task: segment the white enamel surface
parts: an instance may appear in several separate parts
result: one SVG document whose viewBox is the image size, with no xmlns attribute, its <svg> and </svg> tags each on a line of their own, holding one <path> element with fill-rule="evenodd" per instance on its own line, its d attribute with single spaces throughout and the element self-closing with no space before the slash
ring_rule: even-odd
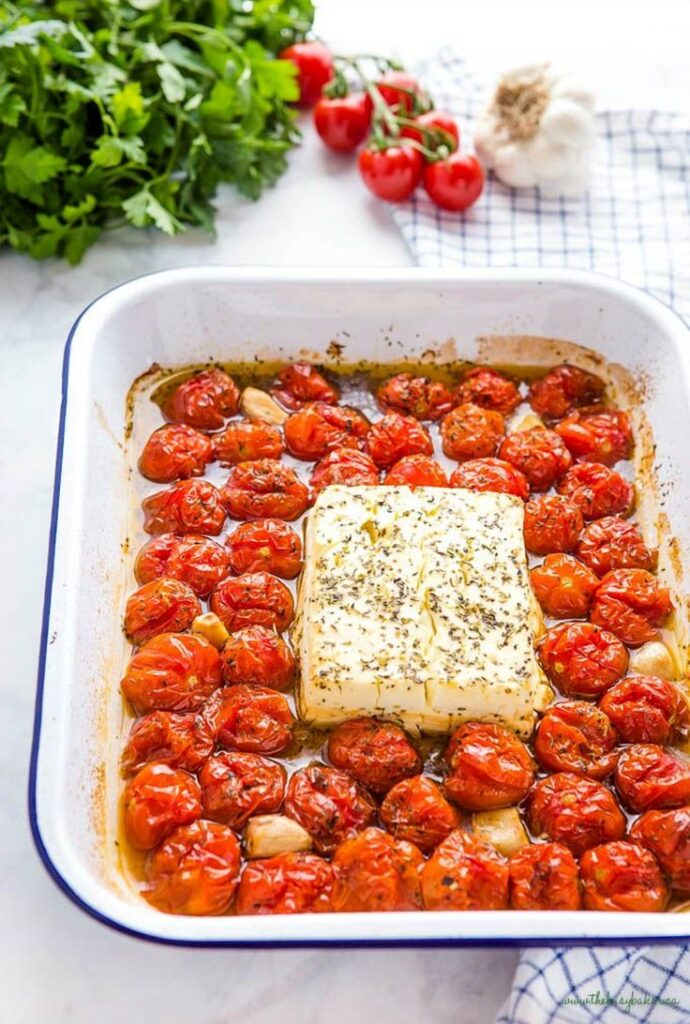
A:
<svg viewBox="0 0 690 1024">
<path fill-rule="evenodd" d="M 217 268 L 172 271 L 136 280 L 105 295 L 87 310 L 75 329 L 71 350 L 59 514 L 36 786 L 38 831 L 54 870 L 84 905 L 121 927 L 148 936 L 192 942 L 507 941 L 688 936 L 685 915 L 522 914 L 509 912 L 192 919 L 159 915 L 118 884 L 112 853 L 95 844 L 92 811 L 84 796 L 99 783 L 106 742 L 104 723 L 118 717 L 117 680 L 125 651 L 119 627 L 126 580 L 120 546 L 127 531 L 129 492 L 123 446 L 124 398 L 131 381 L 154 361 L 171 366 L 208 359 L 251 358 L 254 353 L 294 358 L 302 346 L 323 353 L 333 337 L 347 343 L 347 357 L 391 360 L 454 339 L 459 357 L 476 357 L 480 334 L 526 334 L 563 338 L 585 345 L 647 377 L 647 409 L 659 447 L 658 472 L 672 526 L 684 550 L 690 550 L 690 496 L 685 439 L 690 435 L 688 332 L 680 320 L 652 299 L 609 280 L 585 275 L 512 271 L 466 275 L 416 271 L 244 270 Z"/>
</svg>

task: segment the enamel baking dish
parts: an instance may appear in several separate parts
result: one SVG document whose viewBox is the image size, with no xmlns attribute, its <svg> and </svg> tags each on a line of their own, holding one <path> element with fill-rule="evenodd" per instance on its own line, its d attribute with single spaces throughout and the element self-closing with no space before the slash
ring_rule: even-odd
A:
<svg viewBox="0 0 690 1024">
<path fill-rule="evenodd" d="M 640 914 L 492 911 L 195 918 L 163 915 L 149 906 L 127 884 L 117 861 L 117 760 L 124 720 L 118 685 L 128 652 L 120 626 L 126 591 L 132 587 L 130 546 L 135 554 L 141 532 L 132 480 L 137 451 L 136 402 L 134 410 L 134 437 L 130 439 L 131 404 L 126 401 L 131 384 L 155 363 L 171 368 L 213 360 L 230 361 L 258 358 L 398 362 L 404 359 L 466 359 L 507 364 L 551 365 L 566 358 L 586 366 L 622 364 L 636 380 L 657 447 L 652 462 L 658 483 L 659 517 L 675 537 L 667 561 L 676 565 L 676 594 L 685 595 L 677 553 L 690 552 L 690 332 L 672 312 L 642 293 L 605 278 L 578 273 L 510 270 L 463 273 L 410 270 L 284 270 L 211 267 L 163 272 L 124 284 L 91 303 L 74 326 L 67 342 L 30 785 L 30 813 L 34 837 L 43 862 L 55 881 L 84 911 L 124 932 L 164 942 L 201 945 L 422 944 L 633 942 L 689 939 L 690 916 L 682 913 Z"/>
</svg>

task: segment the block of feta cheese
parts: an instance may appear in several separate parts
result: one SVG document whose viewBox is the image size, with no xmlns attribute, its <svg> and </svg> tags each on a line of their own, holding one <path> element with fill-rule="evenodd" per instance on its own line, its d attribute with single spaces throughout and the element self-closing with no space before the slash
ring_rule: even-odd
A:
<svg viewBox="0 0 690 1024">
<path fill-rule="evenodd" d="M 360 715 L 387 717 L 418 733 L 445 733 L 466 720 L 503 723 L 525 737 L 532 729 L 536 711 L 546 706 L 551 696 L 535 655 L 534 642 L 543 629 L 541 614 L 530 585 L 523 536 L 523 502 L 509 495 L 458 489 L 375 486 L 330 486 L 320 492 L 306 523 L 304 570 L 300 584 L 293 638 L 300 666 L 298 709 L 303 719 L 321 727 Z"/>
</svg>

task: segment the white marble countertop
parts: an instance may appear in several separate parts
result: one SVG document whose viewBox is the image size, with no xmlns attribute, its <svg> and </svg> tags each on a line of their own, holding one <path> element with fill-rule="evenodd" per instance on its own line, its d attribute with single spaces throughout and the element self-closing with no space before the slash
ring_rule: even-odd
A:
<svg viewBox="0 0 690 1024">
<path fill-rule="evenodd" d="M 345 1024 L 348 1020 L 480 1024 L 489 1022 L 506 994 L 517 955 L 515 950 L 213 951 L 157 947 L 118 935 L 84 916 L 59 893 L 42 868 L 31 844 L 26 815 L 26 784 L 64 340 L 70 324 L 88 301 L 118 282 L 155 269 L 198 263 L 324 265 L 403 264 L 411 261 L 385 210 L 359 187 L 351 164 L 327 156 L 307 128 L 305 142 L 280 185 L 256 206 L 224 191 L 219 200 L 218 239 L 214 245 L 192 234 L 176 240 L 126 230 L 97 246 L 77 270 L 53 263 L 35 264 L 8 251 L 0 254 L 0 556 L 3 582 L 1 605 L 5 636 L 0 650 L 3 804 L 0 913 L 1 1019 L 9 1024 L 78 1024 L 163 1021 L 167 1024 L 278 1024 Z M 690 94 L 686 49 L 690 7 L 684 0 L 602 0 L 598 3 L 552 0 L 321 0 L 317 30 L 339 49 L 396 52 L 411 64 L 448 44 L 478 66 L 498 70 L 525 59 L 548 58 L 586 67 L 604 105 L 680 108 Z"/>
</svg>

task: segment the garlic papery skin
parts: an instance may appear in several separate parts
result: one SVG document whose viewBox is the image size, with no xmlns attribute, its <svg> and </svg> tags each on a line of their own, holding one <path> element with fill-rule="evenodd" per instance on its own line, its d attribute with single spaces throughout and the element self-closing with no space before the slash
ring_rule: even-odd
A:
<svg viewBox="0 0 690 1024">
<path fill-rule="evenodd" d="M 477 122 L 474 141 L 478 157 L 505 184 L 514 188 L 539 187 L 545 194 L 570 196 L 582 193 L 588 186 L 595 132 L 594 95 L 571 76 L 555 74 L 547 63 L 514 69 L 502 77 L 488 106 Z"/>
</svg>

